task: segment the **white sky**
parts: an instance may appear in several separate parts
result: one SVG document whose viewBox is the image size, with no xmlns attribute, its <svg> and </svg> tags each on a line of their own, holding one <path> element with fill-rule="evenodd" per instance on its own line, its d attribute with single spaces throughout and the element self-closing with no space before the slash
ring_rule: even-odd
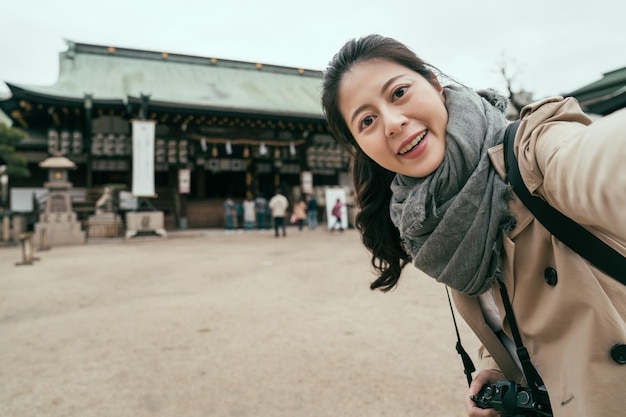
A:
<svg viewBox="0 0 626 417">
<path fill-rule="evenodd" d="M 9 92 L 4 82 L 35 85 L 54 84 L 58 74 L 58 54 L 66 49 L 65 38 L 75 42 L 203 56 L 323 70 L 334 53 L 350 38 L 375 33 L 393 37 L 405 43 L 424 59 L 464 84 L 476 88 L 495 88 L 503 92 L 505 85 L 498 71 L 504 58 L 515 75 L 514 88 L 533 92 L 535 98 L 567 93 L 601 78 L 604 73 L 626 66 L 626 2 L 611 0 L 582 1 L 578 0 L 475 0 L 311 0 L 307 1 L 265 0 L 108 0 L 99 2 L 86 0 L 0 0 L 0 95 Z"/>
</svg>

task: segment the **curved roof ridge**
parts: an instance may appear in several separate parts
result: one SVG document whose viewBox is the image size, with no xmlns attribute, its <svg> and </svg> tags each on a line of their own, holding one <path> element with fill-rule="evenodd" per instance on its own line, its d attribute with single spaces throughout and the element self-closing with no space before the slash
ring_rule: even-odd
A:
<svg viewBox="0 0 626 417">
<path fill-rule="evenodd" d="M 256 62 L 235 60 L 185 54 L 173 53 L 165 51 L 145 50 L 123 47 L 98 45 L 94 44 L 80 43 L 65 39 L 69 49 L 61 53 L 70 56 L 77 54 L 94 54 L 99 55 L 128 57 L 140 59 L 150 60 L 178 62 L 201 65 L 218 65 L 233 68 L 256 70 L 262 69 L 266 71 L 291 74 L 295 73 L 306 76 L 320 77 L 323 74 L 321 70 L 306 69 L 301 67 L 292 67 Z"/>
</svg>

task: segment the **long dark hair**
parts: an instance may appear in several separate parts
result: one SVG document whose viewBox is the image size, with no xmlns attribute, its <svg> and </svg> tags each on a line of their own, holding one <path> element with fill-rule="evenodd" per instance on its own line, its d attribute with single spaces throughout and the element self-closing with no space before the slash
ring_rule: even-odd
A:
<svg viewBox="0 0 626 417">
<path fill-rule="evenodd" d="M 391 220 L 389 210 L 391 195 L 390 184 L 396 174 L 380 166 L 365 154 L 360 148 L 351 133 L 339 109 L 339 88 L 344 75 L 352 69 L 356 64 L 374 59 L 379 59 L 394 62 L 418 73 L 428 80 L 435 81 L 434 68 L 427 64 L 406 46 L 396 40 L 378 35 L 370 35 L 365 37 L 348 41 L 332 59 L 324 73 L 322 95 L 322 106 L 331 132 L 339 142 L 352 156 L 351 169 L 359 210 L 354 223 L 361 234 L 363 243 L 372 254 L 371 263 L 379 276 L 369 287 L 387 292 L 396 286 L 403 268 L 411 261 L 411 257 L 404 249 L 397 229 Z"/>
</svg>

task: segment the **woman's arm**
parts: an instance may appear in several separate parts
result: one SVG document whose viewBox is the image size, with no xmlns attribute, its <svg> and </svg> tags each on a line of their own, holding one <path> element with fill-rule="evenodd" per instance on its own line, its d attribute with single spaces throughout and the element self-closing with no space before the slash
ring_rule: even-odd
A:
<svg viewBox="0 0 626 417">
<path fill-rule="evenodd" d="M 578 120 L 576 109 L 570 109 L 571 105 L 562 105 L 560 109 L 540 123 L 533 122 L 534 114 L 530 114 L 525 135 L 519 142 L 518 157 L 527 166 L 526 175 L 522 174 L 531 192 L 541 195 L 546 201 L 564 214 L 580 224 L 594 226 L 622 241 L 626 241 L 626 109 L 614 113 L 597 120 L 588 125 Z"/>
</svg>

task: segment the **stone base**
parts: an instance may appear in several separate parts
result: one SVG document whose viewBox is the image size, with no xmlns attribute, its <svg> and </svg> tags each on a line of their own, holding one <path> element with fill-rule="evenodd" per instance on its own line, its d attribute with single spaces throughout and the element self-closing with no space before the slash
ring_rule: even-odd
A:
<svg viewBox="0 0 626 417">
<path fill-rule="evenodd" d="M 135 212 L 126 212 L 126 239 L 129 239 L 135 236 L 141 232 L 148 232 L 155 233 L 163 237 L 168 237 L 164 227 L 164 213 L 161 211 L 135 211 Z"/>
<path fill-rule="evenodd" d="M 47 222 L 43 222 L 44 215 L 41 215 L 39 223 L 35 224 L 34 243 L 36 248 L 40 250 L 44 250 L 54 246 L 84 244 L 86 241 L 85 231 L 82 230 L 80 222 L 76 221 L 67 221 L 66 216 L 55 217 L 57 216 L 49 216 Z"/>
</svg>

